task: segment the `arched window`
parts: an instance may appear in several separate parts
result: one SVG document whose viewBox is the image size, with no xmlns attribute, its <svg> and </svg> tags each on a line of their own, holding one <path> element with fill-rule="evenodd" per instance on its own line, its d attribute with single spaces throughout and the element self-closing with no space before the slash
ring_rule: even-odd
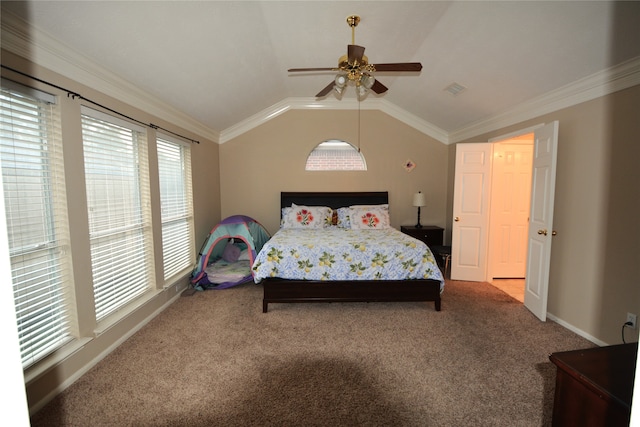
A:
<svg viewBox="0 0 640 427">
<path fill-rule="evenodd" d="M 305 167 L 305 171 L 367 171 L 366 163 L 363 155 L 352 145 L 346 141 L 338 140 L 327 140 L 317 145 L 308 156 Z"/>
</svg>

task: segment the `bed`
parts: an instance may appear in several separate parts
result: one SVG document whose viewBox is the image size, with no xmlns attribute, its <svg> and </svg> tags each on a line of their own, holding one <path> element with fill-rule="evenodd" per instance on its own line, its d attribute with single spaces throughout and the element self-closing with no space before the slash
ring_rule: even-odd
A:
<svg viewBox="0 0 640 427">
<path fill-rule="evenodd" d="M 348 302 L 406 302 L 425 301 L 434 302 L 436 312 L 441 310 L 441 296 L 444 286 L 444 279 L 429 248 L 422 242 L 391 228 L 384 230 L 365 230 L 355 238 L 349 230 L 343 230 L 345 237 L 339 237 L 336 225 L 316 230 L 301 230 L 307 235 L 294 245 L 292 240 L 299 240 L 282 228 L 267 242 L 258 255 L 253 265 L 254 281 L 263 285 L 263 313 L 267 312 L 269 303 Z M 388 205 L 388 192 L 282 192 L 281 197 L 281 212 L 295 204 L 301 206 L 325 206 L 335 209 L 356 205 L 371 206 Z M 375 240 L 397 240 L 403 249 L 382 249 L 370 247 Z M 385 275 L 389 271 L 399 270 L 400 266 L 393 267 L 394 258 L 401 258 L 400 264 L 409 274 L 401 278 L 390 278 Z M 312 246 L 317 246 L 321 253 L 306 267 L 307 258 L 303 251 Z M 303 273 L 294 275 L 280 267 L 287 263 L 296 264 Z M 343 244 L 350 246 L 356 252 L 351 255 L 344 251 Z M 322 235 L 328 235 L 328 246 L 322 247 Z M 339 263 L 348 260 L 348 267 L 340 271 Z M 324 265 L 324 273 L 318 272 L 318 265 Z M 274 255 L 283 264 L 274 264 Z M 357 275 L 343 273 L 347 268 Z M 420 254 L 404 252 L 409 249 Z M 391 250 L 395 255 L 384 255 Z M 362 259 L 370 265 L 362 265 Z M 361 258 L 368 255 L 375 258 Z M 367 236 L 376 236 L 368 240 Z M 311 243 L 302 241 L 311 239 Z"/>
</svg>

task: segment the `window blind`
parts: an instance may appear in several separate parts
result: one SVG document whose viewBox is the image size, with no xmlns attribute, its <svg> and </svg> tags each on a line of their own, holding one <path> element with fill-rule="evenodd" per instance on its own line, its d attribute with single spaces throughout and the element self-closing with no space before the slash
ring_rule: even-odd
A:
<svg viewBox="0 0 640 427">
<path fill-rule="evenodd" d="M 69 246 L 69 238 L 59 113 L 52 101 L 55 97 L 12 82 L 9 86 L 3 79 L 0 97 L 0 161 L 2 173 L 14 298 L 23 366 L 27 367 L 74 338 L 77 322 L 75 315 L 73 287 Z"/>
<path fill-rule="evenodd" d="M 88 108 L 83 108 L 81 121 L 84 151 L 92 269 L 96 318 L 99 321 L 145 293 L 155 281 L 153 263 L 150 204 L 146 136 L 143 129 L 127 122 L 98 112 Z"/>
<path fill-rule="evenodd" d="M 165 282 L 187 268 L 192 267 L 195 259 L 195 253 L 193 231 L 193 214 L 190 147 L 183 144 L 170 141 L 165 137 L 158 137 L 157 141 L 158 161 L 160 188 L 164 277 Z"/>
</svg>

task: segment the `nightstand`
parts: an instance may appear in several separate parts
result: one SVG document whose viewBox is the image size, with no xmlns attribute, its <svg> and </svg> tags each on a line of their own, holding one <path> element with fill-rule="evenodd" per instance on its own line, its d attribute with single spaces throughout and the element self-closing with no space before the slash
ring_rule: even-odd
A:
<svg viewBox="0 0 640 427">
<path fill-rule="evenodd" d="M 415 226 L 401 226 L 400 231 L 422 241 L 426 244 L 431 248 L 443 245 L 443 239 L 444 229 L 440 227 L 436 226 L 429 225 L 425 225 L 420 228 L 416 228 Z"/>
</svg>

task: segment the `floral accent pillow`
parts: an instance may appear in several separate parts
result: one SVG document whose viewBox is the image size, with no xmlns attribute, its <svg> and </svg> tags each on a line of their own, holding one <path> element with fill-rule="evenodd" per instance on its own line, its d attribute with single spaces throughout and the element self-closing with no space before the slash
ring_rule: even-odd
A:
<svg viewBox="0 0 640 427">
<path fill-rule="evenodd" d="M 352 227 L 350 217 L 352 209 L 373 209 L 385 211 L 387 212 L 381 216 L 388 218 L 387 219 L 387 223 L 390 224 L 388 211 L 389 205 L 387 204 L 381 204 L 377 205 L 353 205 L 349 207 L 343 207 L 337 209 L 337 227 L 344 228 L 348 229 L 357 227 Z"/>
<path fill-rule="evenodd" d="M 283 208 L 282 228 L 301 228 L 312 229 L 328 227 L 332 225 L 332 208 L 321 206 L 299 206 L 292 203 L 292 208 Z"/>
<path fill-rule="evenodd" d="M 350 207 L 350 221 L 352 229 L 383 229 L 390 228 L 389 210 L 381 207 Z"/>
<path fill-rule="evenodd" d="M 389 207 L 389 205 L 387 204 L 379 204 L 377 205 L 351 205 L 350 208 L 370 208 L 383 209 L 388 211 Z"/>
</svg>

